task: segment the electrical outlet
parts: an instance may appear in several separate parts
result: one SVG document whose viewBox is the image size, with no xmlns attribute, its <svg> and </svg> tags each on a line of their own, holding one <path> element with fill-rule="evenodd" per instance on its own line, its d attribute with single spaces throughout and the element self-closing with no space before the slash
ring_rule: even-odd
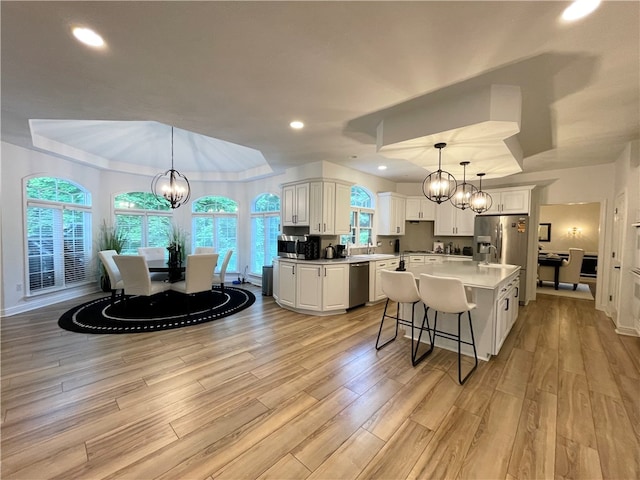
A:
<svg viewBox="0 0 640 480">
<path fill-rule="evenodd" d="M 382 242 L 380 241 L 378 241 L 376 245 L 378 246 L 376 247 L 380 247 L 382 246 Z"/>
</svg>

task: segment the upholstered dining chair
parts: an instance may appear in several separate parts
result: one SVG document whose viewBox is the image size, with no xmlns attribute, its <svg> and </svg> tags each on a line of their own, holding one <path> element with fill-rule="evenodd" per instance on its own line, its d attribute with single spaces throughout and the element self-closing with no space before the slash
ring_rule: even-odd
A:
<svg viewBox="0 0 640 480">
<path fill-rule="evenodd" d="M 209 254 L 216 253 L 214 247 L 196 247 L 194 253 L 197 254 Z"/>
<path fill-rule="evenodd" d="M 138 254 L 145 257 L 147 261 L 165 260 L 165 256 L 166 248 L 160 247 L 138 247 Z M 169 273 L 159 273 L 151 273 L 151 279 L 154 281 L 168 281 Z"/>
<path fill-rule="evenodd" d="M 163 281 L 152 281 L 148 269 L 146 258 L 141 255 L 114 255 L 113 259 L 117 266 L 121 274 L 124 288 L 124 295 L 135 295 L 151 297 L 152 296 L 170 289 L 170 284 Z"/>
<path fill-rule="evenodd" d="M 224 292 L 224 284 L 227 267 L 231 257 L 233 253 L 233 250 L 229 249 L 226 253 L 222 262 L 219 273 L 214 273 L 212 283 L 217 284 L 219 283 L 221 287 L 221 291 Z"/>
<path fill-rule="evenodd" d="M 559 269 L 559 283 L 566 283 L 573 284 L 573 290 L 576 290 L 578 285 L 580 282 L 580 276 L 584 254 L 584 250 L 576 248 L 569 248 L 569 258 L 562 261 L 562 264 Z M 553 282 L 555 273 L 554 267 L 541 265 L 538 268 L 538 277 L 539 283 L 544 281 Z"/>
<path fill-rule="evenodd" d="M 212 286 L 211 277 L 218 259 L 218 254 L 193 254 L 187 256 L 185 280 L 170 284 L 170 289 L 186 295 L 187 306 L 187 310 L 190 314 L 190 297 L 194 294 L 207 291 L 211 291 Z"/>
<path fill-rule="evenodd" d="M 425 306 L 435 311 L 434 325 L 432 331 L 433 344 L 435 344 L 435 338 L 439 337 L 457 341 L 458 365 L 458 381 L 461 386 L 478 366 L 477 353 L 476 349 L 471 316 L 471 310 L 476 309 L 476 304 L 469 301 L 467 292 L 461 280 L 455 278 L 434 276 L 421 273 L 419 281 L 419 295 Z M 473 367 L 463 378 L 461 372 L 461 344 L 472 345 L 475 362 Z M 442 330 L 438 330 L 438 312 L 457 315 L 457 334 Z M 470 337 L 470 341 L 462 340 L 461 333 L 461 316 L 466 312 L 468 316 Z M 451 318 L 445 317 L 448 322 Z"/>
<path fill-rule="evenodd" d="M 97 253 L 105 269 L 109 278 L 111 289 L 111 304 L 113 305 L 115 301 L 117 290 L 121 290 L 122 295 L 124 295 L 124 284 L 119 270 L 113 258 L 117 254 L 117 250 L 104 250 Z"/>
</svg>

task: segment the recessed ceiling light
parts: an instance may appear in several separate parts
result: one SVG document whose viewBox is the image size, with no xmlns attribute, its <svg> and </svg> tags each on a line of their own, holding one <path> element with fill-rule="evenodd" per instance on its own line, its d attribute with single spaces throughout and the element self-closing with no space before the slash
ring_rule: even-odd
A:
<svg viewBox="0 0 640 480">
<path fill-rule="evenodd" d="M 381 165 L 377 167 L 379 171 L 380 170 L 386 170 L 387 168 L 387 166 L 385 165 Z"/>
<path fill-rule="evenodd" d="M 290 127 L 294 129 L 301 129 L 304 127 L 304 123 L 300 121 L 294 121 L 290 122 Z"/>
<path fill-rule="evenodd" d="M 72 31 L 74 36 L 81 42 L 87 45 L 94 47 L 100 47 L 104 46 L 104 41 L 101 36 L 92 30 L 88 28 L 80 27 L 75 27 Z"/>
<path fill-rule="evenodd" d="M 565 9 L 562 15 L 562 19 L 565 21 L 574 21 L 584 17 L 588 15 L 594 11 L 600 4 L 602 0 L 576 0 Z"/>
</svg>

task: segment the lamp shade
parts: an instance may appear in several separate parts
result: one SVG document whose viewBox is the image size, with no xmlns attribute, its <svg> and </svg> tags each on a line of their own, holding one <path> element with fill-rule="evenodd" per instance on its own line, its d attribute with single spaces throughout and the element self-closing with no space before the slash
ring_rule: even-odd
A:
<svg viewBox="0 0 640 480">
<path fill-rule="evenodd" d="M 175 209 L 186 203 L 190 198 L 191 191 L 189 182 L 186 176 L 174 169 L 174 162 L 173 149 L 174 145 L 173 130 L 171 126 L 171 168 L 168 170 L 155 176 L 152 181 L 151 186 L 151 191 L 159 200 L 163 198 L 169 202 L 171 208 Z"/>
</svg>

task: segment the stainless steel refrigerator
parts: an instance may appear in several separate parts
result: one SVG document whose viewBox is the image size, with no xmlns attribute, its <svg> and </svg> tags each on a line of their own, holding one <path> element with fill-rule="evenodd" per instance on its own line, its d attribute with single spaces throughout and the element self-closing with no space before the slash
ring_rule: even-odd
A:
<svg viewBox="0 0 640 480">
<path fill-rule="evenodd" d="M 479 252 L 479 244 L 486 239 L 481 237 L 491 237 L 491 243 L 496 249 L 490 248 L 489 261 L 493 263 L 508 264 L 521 266 L 520 275 L 520 303 L 524 303 L 526 296 L 526 274 L 527 268 L 529 215 L 480 215 L 475 217 L 474 236 L 474 260 L 485 261 L 485 254 Z"/>
</svg>

